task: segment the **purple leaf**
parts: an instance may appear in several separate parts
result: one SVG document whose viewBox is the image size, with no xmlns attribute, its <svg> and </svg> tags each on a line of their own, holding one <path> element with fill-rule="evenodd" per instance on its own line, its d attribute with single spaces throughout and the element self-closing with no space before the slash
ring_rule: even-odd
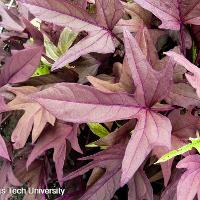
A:
<svg viewBox="0 0 200 200">
<path fill-rule="evenodd" d="M 162 26 L 161 24 L 160 28 L 175 30 L 180 30 L 180 26 L 183 24 L 193 24 L 200 25 L 200 2 L 196 0 L 189 0 L 191 1 L 185 0 L 179 0 L 181 1 L 173 0 L 168 1 L 162 0 L 135 0 L 136 4 L 137 3 L 142 7 L 150 11 L 162 21 Z"/>
<path fill-rule="evenodd" d="M 173 131 L 173 135 L 175 135 L 181 138 L 182 139 L 187 139 L 191 137 L 195 137 L 196 133 L 197 130 L 200 129 L 200 120 L 198 116 L 196 116 L 192 115 L 189 111 L 184 114 L 182 114 L 181 115 L 180 110 L 176 110 L 172 112 L 171 112 L 168 117 L 170 120 L 173 128 L 172 133 Z"/>
<path fill-rule="evenodd" d="M 44 38 L 42 33 L 34 26 L 32 25 L 30 21 L 29 21 L 24 18 L 22 18 L 24 25 L 25 23 L 26 29 L 30 34 L 34 40 L 34 44 L 39 45 L 37 46 L 42 46 L 44 42 Z"/>
<path fill-rule="evenodd" d="M 167 103 L 169 103 L 171 105 L 177 105 L 185 108 L 189 108 L 191 106 L 199 106 L 200 104 L 200 100 L 196 93 L 194 88 L 192 88 L 189 84 L 185 83 L 178 83 L 173 85 L 172 89 L 169 94 L 166 98 Z"/>
<path fill-rule="evenodd" d="M 39 89 L 34 87 L 28 86 L 24 86 L 26 87 L 15 87 L 17 88 L 12 87 L 8 88 L 8 91 L 10 91 L 16 94 L 16 98 L 10 102 L 9 101 L 8 106 L 9 110 L 23 110 L 25 111 L 21 118 L 19 120 L 12 134 L 11 139 L 13 143 L 14 141 L 14 147 L 17 149 L 24 147 L 25 144 L 29 136 L 31 131 L 32 131 L 32 142 L 34 143 L 37 139 L 41 133 L 47 123 L 54 125 L 55 121 L 55 117 L 52 115 L 39 104 L 31 99 L 28 95 L 35 93 L 39 91 Z"/>
<path fill-rule="evenodd" d="M 106 28 L 109 30 L 113 30 L 114 27 L 117 23 L 122 17 L 123 13 L 123 7 L 119 0 L 97 0 L 95 1 L 96 3 L 97 15 L 97 19 L 98 25 Z"/>
<path fill-rule="evenodd" d="M 137 42 L 133 36 L 129 32 L 125 30 L 124 33 L 126 55 L 131 72 L 136 88 L 136 98 L 139 103 L 140 101 L 140 105 L 150 107 L 160 100 L 161 100 L 166 96 L 170 89 L 172 82 L 173 65 L 170 59 L 166 67 L 161 71 L 155 71 L 152 67 L 147 61 L 145 56 L 141 50 Z"/>
<path fill-rule="evenodd" d="M 166 187 L 161 196 L 161 200 L 177 200 L 177 186 L 179 181 L 182 174 L 182 170 L 180 171 L 176 171 L 173 175 L 173 177 L 169 185 Z"/>
<path fill-rule="evenodd" d="M 12 56 L 6 59 L 6 60 L 5 64 L 1 70 L 0 77 L 0 86 L 6 85 L 8 83 L 12 83 L 10 84 L 21 82 L 26 80 L 31 77 L 36 70 L 39 64 L 43 51 L 43 47 L 34 45 L 30 46 L 29 46 L 22 50 L 18 51 L 17 50 L 13 51 L 12 52 Z"/>
<path fill-rule="evenodd" d="M 87 54 L 91 52 L 104 53 L 109 53 L 114 52 L 115 48 L 112 36 L 111 30 L 115 24 L 123 15 L 122 6 L 119 0 L 106 1 L 100 0 L 97 1 L 97 19 L 93 18 L 86 10 L 81 7 L 69 2 L 63 0 L 59 1 L 53 0 L 49 1 L 49 0 L 42 1 L 32 0 L 22 0 L 18 1 L 28 8 L 30 12 L 40 19 L 57 25 L 67 27 L 75 31 L 85 31 L 89 34 L 65 53 L 53 66 L 53 70 L 60 68 L 71 62 L 75 60 L 81 56 Z M 106 7 L 102 11 L 102 6 Z"/>
<path fill-rule="evenodd" d="M 12 12 L 12 11 L 7 9 L 4 5 L 0 4 L 0 14 L 1 18 L 0 22 L 0 26 L 3 27 L 8 30 L 19 32 L 24 32 L 22 31 L 26 28 L 25 27 L 21 20 L 18 18 L 17 13 Z"/>
<path fill-rule="evenodd" d="M 185 173 L 182 175 L 177 187 L 177 200 L 193 200 L 196 194 L 198 193 L 199 196 L 200 173 L 200 156 L 198 155 L 190 155 L 192 156 L 187 156 L 186 158 L 182 160 L 178 163 L 177 168 L 185 168 L 187 169 Z"/>
<path fill-rule="evenodd" d="M 136 101 L 133 95 L 129 95 L 125 93 L 104 93 L 88 86 L 83 86 L 76 84 L 70 84 L 62 83 L 30 96 L 42 105 L 42 106 L 59 119 L 75 123 L 96 122 L 106 122 L 124 119 L 131 119 L 136 118 L 139 120 L 136 126 L 135 133 L 132 137 L 127 147 L 122 167 L 122 185 L 128 182 L 153 148 L 155 146 L 166 146 L 170 149 L 171 133 L 171 125 L 168 118 L 157 113 L 159 111 L 166 111 L 166 105 L 160 106 L 156 108 L 150 106 L 152 106 L 166 96 L 170 88 L 172 80 L 173 66 L 170 60 L 167 67 L 160 71 L 153 70 L 143 54 L 134 38 L 125 30 L 125 44 L 128 61 L 136 87 Z"/>
<path fill-rule="evenodd" d="M 66 124 L 58 123 L 53 127 L 49 127 L 49 129 L 46 129 L 42 136 L 38 139 L 38 141 L 35 145 L 32 152 L 31 153 L 28 158 L 26 166 L 27 166 L 27 169 L 33 161 L 43 153 L 47 150 L 53 148 L 54 150 L 53 159 L 55 163 L 57 175 L 60 185 L 62 185 L 62 181 L 61 180 L 63 176 L 63 168 L 66 155 L 66 152 L 69 152 L 69 149 L 66 149 L 66 138 L 71 144 L 72 148 L 81 153 L 82 152 L 78 144 L 77 137 L 77 131 L 75 127 L 75 131 L 72 126 Z"/>
<path fill-rule="evenodd" d="M 135 128 L 132 132 L 132 135 L 130 140 L 127 146 L 125 154 L 122 165 L 122 171 L 121 186 L 122 186 L 128 182 L 137 170 L 148 155 L 155 145 L 156 146 L 165 146 L 169 148 L 170 150 L 171 144 L 171 124 L 168 118 L 157 113 L 150 111 L 145 110 L 141 110 L 137 115 L 136 117 L 138 118 L 138 122 Z"/>
<path fill-rule="evenodd" d="M 193 64 L 182 55 L 180 54 L 178 54 L 172 51 L 168 51 L 170 52 L 166 52 L 165 54 L 173 58 L 176 62 L 184 67 L 190 72 L 193 74 L 186 73 L 186 77 L 189 82 L 192 86 L 194 89 L 195 87 L 198 97 L 200 97 L 200 89 L 199 85 L 200 79 L 200 71 L 198 67 Z"/>
<path fill-rule="evenodd" d="M 75 123 L 96 122 L 108 122 L 116 120 L 125 119 L 131 119 L 141 109 L 137 103 L 132 96 L 125 93 L 104 93 L 95 89 L 91 87 L 77 84 L 65 83 L 61 83 L 35 94 L 31 96 L 51 113 L 59 119 L 66 121 Z"/>
<path fill-rule="evenodd" d="M 159 158 L 170 151 L 170 150 L 174 150 L 179 148 L 187 144 L 188 144 L 188 138 L 195 138 L 196 136 L 196 132 L 200 127 L 200 122 L 199 117 L 192 115 L 189 111 L 184 114 L 180 114 L 180 110 L 174 110 L 169 114 L 168 118 L 170 119 L 172 126 L 172 136 L 171 140 L 172 146 L 171 144 L 171 149 L 169 149 L 165 147 L 158 147 L 154 148 L 153 153 L 154 154 Z M 165 183 L 166 187 L 168 183 L 171 175 L 171 170 L 172 164 L 174 159 L 170 159 L 169 161 L 162 163 L 161 164 L 162 171 Z"/>
<path fill-rule="evenodd" d="M 130 70 L 127 63 L 126 59 L 124 59 L 123 65 L 120 63 L 115 63 L 113 67 L 113 72 L 116 71 L 117 71 L 118 74 L 115 75 L 118 76 L 119 76 L 119 82 L 117 82 L 115 83 L 103 80 L 100 79 L 95 77 L 89 76 L 87 78 L 92 85 L 99 90 L 103 91 L 104 92 L 124 92 L 133 93 L 134 89 L 134 84 L 132 78 L 130 74 Z M 117 79 L 116 77 L 114 78 Z"/>
<path fill-rule="evenodd" d="M 13 172 L 11 163 L 7 161 L 3 161 L 3 163 L 1 167 L 0 174 L 1 177 L 0 186 L 2 188 L 5 186 L 6 182 L 10 182 L 8 183 L 11 184 L 13 186 L 14 186 L 18 187 L 22 185 L 17 179 L 14 174 L 14 172 Z"/>
<path fill-rule="evenodd" d="M 0 135 L 0 156 L 10 161 L 10 157 L 8 152 L 6 144 L 3 137 Z"/>
<path fill-rule="evenodd" d="M 168 148 L 163 146 L 162 147 L 158 147 L 154 148 L 152 153 L 156 155 L 159 159 L 160 158 L 165 154 L 169 152 L 171 150 L 175 150 L 187 144 L 187 139 L 189 138 L 185 139 L 174 135 L 172 135 L 171 140 L 171 149 Z M 175 159 L 171 159 L 163 163 L 161 163 L 161 167 L 163 175 L 164 181 L 164 185 L 167 186 L 171 176 L 171 173 L 173 161 Z"/>
<path fill-rule="evenodd" d="M 8 108 L 5 102 L 4 97 L 0 95 L 0 113 L 8 111 Z"/>
<path fill-rule="evenodd" d="M 138 122 L 133 132 L 130 140 L 128 144 L 126 149 L 125 154 L 122 165 L 122 172 L 121 185 L 126 184 L 131 178 L 153 148 L 155 146 L 165 146 L 169 148 L 171 147 L 171 124 L 168 118 L 157 113 L 153 111 L 152 107 L 152 111 L 148 109 L 142 109 L 133 117 L 138 119 Z M 151 108 L 151 106 L 163 98 L 169 90 L 171 85 L 172 71 L 172 65 L 171 60 L 167 66 L 164 71 L 158 72 L 153 70 L 140 49 L 136 41 L 129 32 L 125 31 L 125 43 L 126 55 L 128 60 L 129 66 L 132 72 L 132 76 L 136 87 L 136 98 L 141 107 L 147 107 Z M 157 110 L 162 110 L 162 107 Z"/>
<path fill-rule="evenodd" d="M 130 200 L 142 200 L 144 199 L 153 200 L 153 190 L 150 183 L 148 178 L 147 177 L 145 173 L 142 169 L 139 169 L 135 174 L 133 178 L 129 181 L 128 185 L 129 189 L 128 198 Z"/>
<path fill-rule="evenodd" d="M 109 200 L 113 197 L 115 192 L 120 186 L 121 166 L 121 162 L 123 157 L 124 151 L 124 145 L 115 145 L 108 149 L 93 155 L 80 159 L 83 160 L 93 160 L 88 164 L 77 170 L 71 173 L 62 180 L 66 181 L 72 179 L 85 173 L 90 170 L 95 168 L 98 167 L 102 168 L 106 170 L 102 177 L 93 185 L 89 187 L 89 188 L 86 192 L 80 199 L 83 200 L 97 200 L 95 199 L 102 200 Z"/>
</svg>

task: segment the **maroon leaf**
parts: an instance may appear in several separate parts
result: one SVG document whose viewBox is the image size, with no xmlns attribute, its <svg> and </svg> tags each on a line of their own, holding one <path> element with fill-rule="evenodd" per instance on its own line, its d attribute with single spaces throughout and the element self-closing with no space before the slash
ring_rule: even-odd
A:
<svg viewBox="0 0 200 200">
<path fill-rule="evenodd" d="M 131 32 L 137 32 L 143 25 L 144 24 L 148 26 L 151 22 L 152 14 L 146 10 L 144 9 L 134 2 L 126 2 L 122 1 L 125 11 L 125 15 L 124 18 L 120 19 L 118 23 L 116 25 L 114 29 L 114 33 L 119 34 L 123 33 L 123 29 L 125 28 L 129 30 Z"/>
<path fill-rule="evenodd" d="M 93 155 L 80 159 L 83 160 L 93 160 L 88 164 L 77 170 L 71 173 L 62 180 L 66 181 L 72 179 L 85 173 L 90 170 L 95 168 L 98 167 L 102 168 L 106 170 L 102 177 L 93 185 L 89 187 L 89 188 L 86 192 L 81 198 L 81 200 L 87 200 L 85 199 L 92 200 L 98 199 L 105 200 L 110 200 L 113 196 L 116 190 L 120 187 L 121 165 L 121 161 L 123 157 L 124 150 L 124 146 L 122 145 L 117 145 L 110 148 L 108 148 L 108 149 Z"/>
<path fill-rule="evenodd" d="M 16 163 L 14 171 L 16 175 L 16 176 L 20 181 L 21 183 L 26 184 L 27 184 L 28 187 L 33 188 L 38 188 L 43 189 L 45 186 L 46 179 L 48 178 L 48 171 L 49 170 L 45 169 L 45 165 L 43 161 L 37 160 L 31 164 L 31 165 L 27 171 L 26 166 L 26 160 L 24 159 L 19 159 Z M 24 197 L 24 200 L 32 200 L 41 199 L 42 194 L 38 193 L 29 193 L 27 192 Z"/>
<path fill-rule="evenodd" d="M 53 127 L 49 127 L 38 140 L 33 149 L 33 150 L 29 156 L 26 164 L 27 168 L 30 166 L 33 161 L 47 150 L 53 148 L 54 150 L 53 159 L 55 163 L 57 175 L 57 176 L 61 186 L 62 184 L 61 178 L 62 179 L 63 177 L 63 168 L 66 155 L 66 153 L 70 153 L 68 148 L 67 150 L 66 139 L 70 142 L 73 149 L 81 153 L 82 152 L 78 144 L 77 137 L 77 130 L 75 126 L 73 127 L 70 125 L 65 124 L 61 123 L 55 123 L 57 124 Z"/>
<path fill-rule="evenodd" d="M 195 42 L 195 44 L 198 50 L 198 52 L 195 62 L 195 64 L 200 64 L 199 62 L 200 60 L 200 26 L 198 25 L 192 25 L 192 30 L 191 28 L 193 38 Z"/>
<path fill-rule="evenodd" d="M 8 83 L 12 83 L 10 84 L 21 82 L 26 80 L 31 77 L 36 70 L 39 64 L 43 50 L 43 47 L 35 45 L 31 45 L 22 50 L 16 51 L 18 50 L 13 51 L 11 57 L 7 58 L 5 64 L 1 70 L 0 77 L 0 86 L 2 86 Z"/>
<path fill-rule="evenodd" d="M 55 71 L 45 75 L 37 76 L 29 78 L 28 80 L 24 82 L 18 83 L 18 85 L 23 86 L 36 86 L 34 87 L 45 85 L 58 83 L 65 82 L 77 82 L 78 80 L 78 74 L 72 70 L 67 68 L 61 68 L 63 69 L 55 70 Z"/>
<path fill-rule="evenodd" d="M 148 178 L 147 177 L 145 173 L 142 169 L 141 169 L 137 171 L 134 176 L 129 182 L 128 185 L 129 189 L 128 198 L 130 200 L 142 200 L 144 199 L 153 200 L 153 191 L 150 183 Z"/>
<path fill-rule="evenodd" d="M 195 137 L 196 131 L 196 130 L 200 129 L 200 121 L 199 117 L 192 115 L 189 111 L 184 114 L 182 114 L 181 115 L 180 110 L 176 110 L 172 112 L 171 112 L 169 116 L 168 116 L 172 124 L 173 130 L 173 135 L 175 135 L 181 138 L 182 139 L 187 139 L 191 137 Z"/>
<path fill-rule="evenodd" d="M 89 55 L 86 56 L 82 57 L 82 59 L 78 60 L 76 60 L 78 61 L 73 63 L 76 67 L 73 69 L 78 73 L 79 77 L 79 81 L 78 82 L 83 84 L 88 82 L 87 77 L 88 75 L 92 76 L 96 75 L 99 67 L 101 63 L 97 60 L 91 56 Z"/>
<path fill-rule="evenodd" d="M 158 147 L 154 148 L 152 153 L 154 154 L 159 158 L 160 158 L 165 154 L 169 152 L 171 150 L 175 150 L 189 143 L 187 142 L 188 138 L 186 139 L 173 135 L 172 135 L 171 140 L 171 149 L 170 149 L 166 147 Z M 175 159 L 171 159 L 163 163 L 161 163 L 161 167 L 164 180 L 164 185 L 167 186 L 171 176 L 171 173 L 173 161 Z"/>
<path fill-rule="evenodd" d="M 24 25 L 25 23 L 26 29 L 30 34 L 34 40 L 34 43 L 37 45 L 42 46 L 44 42 L 44 38 L 42 33 L 34 26 L 32 25 L 30 21 L 29 21 L 24 18 L 22 18 Z"/>
<path fill-rule="evenodd" d="M 0 187 L 3 188 L 7 182 L 13 186 L 14 186 L 18 187 L 22 185 L 17 179 L 14 174 L 11 163 L 7 161 L 3 161 L 3 163 L 1 167 L 0 173 L 1 179 L 0 183 Z"/>
<path fill-rule="evenodd" d="M 169 185 L 166 187 L 161 196 L 161 200 L 177 200 L 177 186 L 179 181 L 182 174 L 182 173 L 183 172 L 180 171 L 176 172 L 174 175 L 173 173 L 173 177 Z"/>
</svg>

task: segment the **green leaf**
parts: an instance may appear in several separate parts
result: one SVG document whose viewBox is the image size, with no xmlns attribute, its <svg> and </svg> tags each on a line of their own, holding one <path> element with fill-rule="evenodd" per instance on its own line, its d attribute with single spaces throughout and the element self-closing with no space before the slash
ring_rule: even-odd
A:
<svg viewBox="0 0 200 200">
<path fill-rule="evenodd" d="M 46 74 L 50 74 L 50 66 L 46 64 L 45 65 L 42 61 L 40 64 L 40 65 L 35 72 L 32 77 L 46 75 Z"/>
<path fill-rule="evenodd" d="M 200 154 L 200 138 L 190 138 L 191 143 L 187 144 L 176 150 L 171 151 L 168 153 L 162 156 L 155 164 L 164 162 L 170 160 L 170 159 L 175 157 L 176 156 L 183 154 L 191 150 L 192 150 L 192 148 L 198 149 L 197 150 Z"/>
<path fill-rule="evenodd" d="M 191 140 L 193 147 L 194 148 L 198 151 L 199 154 L 200 152 L 200 138 L 194 138 L 196 139 L 191 138 L 190 140 Z"/>
<path fill-rule="evenodd" d="M 59 41 L 58 44 L 58 48 L 61 53 L 61 55 L 65 53 L 68 50 L 75 40 L 77 36 L 77 34 L 70 30 L 66 28 L 65 28 L 60 35 Z"/>
<path fill-rule="evenodd" d="M 44 44 L 46 51 L 46 55 L 50 58 L 55 61 L 61 56 L 61 54 L 59 50 L 51 41 L 45 34 L 44 37 Z"/>
<path fill-rule="evenodd" d="M 195 43 L 193 40 L 192 47 L 192 63 L 195 63 L 197 55 L 197 46 L 196 48 Z"/>
<path fill-rule="evenodd" d="M 100 147 L 101 150 L 104 150 L 108 148 L 108 146 L 99 146 L 94 143 L 97 141 L 90 143 L 86 145 L 85 146 L 85 147 L 90 148 L 96 148 Z"/>
<path fill-rule="evenodd" d="M 94 143 L 96 142 L 91 142 L 93 143 L 90 143 L 84 146 L 90 148 L 95 148 L 100 147 Z"/>
<path fill-rule="evenodd" d="M 55 46 L 53 42 L 45 35 L 44 36 L 44 44 L 46 51 L 46 55 L 50 58 L 55 61 L 61 56 L 68 50 L 75 40 L 77 36 L 77 33 L 75 33 L 70 30 L 66 28 L 65 28 L 60 35 L 58 43 L 58 46 Z M 45 61 L 45 63 L 48 63 L 48 61 Z"/>
<path fill-rule="evenodd" d="M 88 123 L 88 125 L 91 131 L 96 135 L 101 138 L 102 138 L 109 134 L 109 132 L 105 127 L 98 123 Z"/>
</svg>

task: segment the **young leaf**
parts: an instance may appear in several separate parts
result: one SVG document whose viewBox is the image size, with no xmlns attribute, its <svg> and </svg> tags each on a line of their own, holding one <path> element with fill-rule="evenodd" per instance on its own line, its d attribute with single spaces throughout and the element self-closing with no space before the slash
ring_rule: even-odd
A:
<svg viewBox="0 0 200 200">
<path fill-rule="evenodd" d="M 98 123 L 88 123 L 88 125 L 91 131 L 96 135 L 101 138 L 104 137 L 109 134 L 109 132 L 105 127 Z"/>
<path fill-rule="evenodd" d="M 51 58 L 52 60 L 56 61 L 61 56 L 66 53 L 66 52 L 70 47 L 75 40 L 77 36 L 77 34 L 67 28 L 64 28 L 60 35 L 58 42 L 58 44 L 56 47 L 54 44 L 48 37 L 48 36 L 45 35 L 45 44 L 46 52 L 47 56 Z"/>
<path fill-rule="evenodd" d="M 32 77 L 45 75 L 50 73 L 50 67 L 49 66 L 44 64 L 44 63 L 41 62 L 40 66 L 39 66 L 35 72 Z"/>
<path fill-rule="evenodd" d="M 190 137 L 191 143 L 187 144 L 188 145 L 183 146 L 180 148 L 176 150 L 171 151 L 168 153 L 162 156 L 156 163 L 159 163 L 164 162 L 174 157 L 185 153 L 191 150 L 192 150 L 192 148 L 198 149 L 197 150 L 199 153 L 200 151 L 200 139 L 198 138 L 195 139 L 191 138 Z"/>
</svg>

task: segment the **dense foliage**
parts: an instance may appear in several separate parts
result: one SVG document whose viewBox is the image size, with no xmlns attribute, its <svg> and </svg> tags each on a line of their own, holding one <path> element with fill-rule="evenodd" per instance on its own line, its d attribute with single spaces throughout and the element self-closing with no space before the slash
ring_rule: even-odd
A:
<svg viewBox="0 0 200 200">
<path fill-rule="evenodd" d="M 0 199 L 16 198 L 6 189 L 13 188 L 29 188 L 54 189 L 63 187 L 65 191 L 64 195 L 53 194 L 49 195 L 27 193 L 18 198 L 39 200 L 44 199 L 73 200 L 77 199 L 86 200 L 109 200 L 113 199 L 144 200 L 187 200 L 200 199 L 200 140 L 199 136 L 200 122 L 200 66 L 200 0 L 137 0 L 131 1 L 109 0 L 18 0 L 8 5 L 0 3 L 0 24 L 2 28 L 0 36 L 0 59 L 1 63 L 0 74 L 0 154 L 1 158 L 0 177 L 0 188 L 5 188 L 7 192 L 1 195 Z"/>
</svg>

